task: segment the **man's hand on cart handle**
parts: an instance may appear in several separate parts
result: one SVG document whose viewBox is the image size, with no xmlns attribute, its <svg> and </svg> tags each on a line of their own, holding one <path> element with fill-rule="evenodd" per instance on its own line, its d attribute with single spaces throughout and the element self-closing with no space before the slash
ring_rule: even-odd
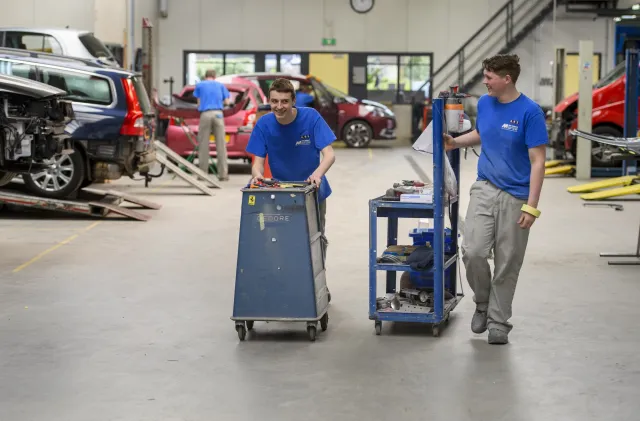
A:
<svg viewBox="0 0 640 421">
<path fill-rule="evenodd" d="M 322 176 L 320 176 L 315 173 L 314 172 L 306 181 L 308 182 L 315 185 L 317 187 L 319 187 L 321 184 L 322 180 Z"/>
</svg>

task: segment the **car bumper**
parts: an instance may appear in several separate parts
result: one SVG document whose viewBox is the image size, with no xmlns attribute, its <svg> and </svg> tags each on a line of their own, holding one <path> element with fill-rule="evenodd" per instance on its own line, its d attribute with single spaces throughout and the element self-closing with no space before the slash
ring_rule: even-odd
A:
<svg viewBox="0 0 640 421">
<path fill-rule="evenodd" d="M 375 126 L 377 129 L 375 138 L 382 140 L 391 140 L 396 139 L 396 132 L 397 124 L 395 118 L 385 118 Z"/>
</svg>

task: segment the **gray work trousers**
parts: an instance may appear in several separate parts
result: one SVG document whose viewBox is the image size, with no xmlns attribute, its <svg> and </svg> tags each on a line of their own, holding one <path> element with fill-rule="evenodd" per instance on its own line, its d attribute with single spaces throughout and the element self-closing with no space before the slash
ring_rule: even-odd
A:
<svg viewBox="0 0 640 421">
<path fill-rule="evenodd" d="M 486 181 L 475 181 L 470 190 L 471 197 L 466 218 L 462 250 L 467 279 L 473 291 L 477 310 L 487 311 L 487 328 L 498 329 L 507 333 L 511 332 L 512 326 L 508 321 L 512 315 L 512 303 L 520 270 L 523 263 L 529 235 L 529 229 L 522 229 L 517 223 L 521 213 L 521 207 L 527 201 L 516 198 Z M 488 260 L 492 249 L 494 250 L 494 273 L 492 277 Z"/>
<path fill-rule="evenodd" d="M 208 173 L 210 146 L 210 135 L 213 133 L 216 143 L 217 165 L 218 177 L 222 179 L 228 178 L 228 169 L 227 154 L 225 138 L 225 128 L 223 112 L 215 110 L 204 111 L 200 114 L 198 138 L 198 157 L 200 169 L 206 173 Z"/>
</svg>

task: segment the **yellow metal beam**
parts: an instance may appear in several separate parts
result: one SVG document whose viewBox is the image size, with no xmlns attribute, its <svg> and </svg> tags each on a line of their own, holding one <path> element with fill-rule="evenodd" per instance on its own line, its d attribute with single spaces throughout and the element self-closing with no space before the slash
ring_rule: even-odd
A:
<svg viewBox="0 0 640 421">
<path fill-rule="evenodd" d="M 564 160 L 547 160 L 549 161 L 545 161 L 545 168 L 549 168 L 554 167 L 561 165 L 566 165 L 574 163 L 572 162 L 574 161 Z"/>
<path fill-rule="evenodd" d="M 615 197 L 617 197 L 635 194 L 640 194 L 640 184 L 635 184 L 629 186 L 623 187 L 591 193 L 587 193 L 580 196 L 581 199 L 586 200 L 600 200 Z"/>
<path fill-rule="evenodd" d="M 564 165 L 562 166 L 557 166 L 545 169 L 545 176 L 550 175 L 571 174 L 575 173 L 575 166 L 571 165 Z"/>
<path fill-rule="evenodd" d="M 625 176 L 621 177 L 617 177 L 589 183 L 580 185 L 574 186 L 567 188 L 567 191 L 571 193 L 586 193 L 613 187 L 619 187 L 628 186 L 632 184 L 635 180 L 640 178 L 636 176 Z"/>
</svg>

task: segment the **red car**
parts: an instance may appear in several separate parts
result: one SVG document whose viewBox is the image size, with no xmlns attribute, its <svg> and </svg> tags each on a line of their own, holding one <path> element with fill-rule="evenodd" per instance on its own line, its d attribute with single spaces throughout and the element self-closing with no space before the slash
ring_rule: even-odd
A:
<svg viewBox="0 0 640 421">
<path fill-rule="evenodd" d="M 626 63 L 622 62 L 595 84 L 592 93 L 592 133 L 597 134 L 618 137 L 623 137 L 625 88 L 626 81 L 625 68 Z M 556 148 L 569 152 L 575 157 L 577 145 L 574 138 L 569 132 L 577 128 L 578 118 L 578 94 L 576 93 L 562 100 L 555 108 L 557 119 L 553 122 L 551 137 L 554 141 Z M 592 142 L 592 167 L 613 167 L 622 164 L 612 158 L 620 151 L 616 147 Z"/>
<path fill-rule="evenodd" d="M 313 106 L 320 113 L 339 139 L 344 141 L 348 147 L 362 148 L 368 146 L 372 140 L 392 140 L 396 138 L 396 129 L 397 125 L 394 113 L 383 104 L 367 100 L 360 100 L 345 94 L 312 76 L 295 75 L 283 73 L 254 73 L 250 74 L 225 75 L 217 79 L 225 84 L 241 80 L 250 80 L 264 92 L 268 93 L 270 85 L 277 78 L 285 78 L 291 80 L 296 91 L 303 85 L 311 85 L 314 101 Z"/>
<path fill-rule="evenodd" d="M 245 150 L 255 122 L 258 105 L 266 103 L 266 98 L 263 92 L 252 83 L 240 79 L 231 83 L 224 83 L 230 93 L 233 105 L 223 110 L 225 124 L 228 159 L 242 159 L 249 160 L 250 156 Z M 165 136 L 167 146 L 183 157 L 187 157 L 197 150 L 196 146 L 189 140 L 188 131 L 193 132 L 193 142 L 197 142 L 199 122 L 199 113 L 197 109 L 197 99 L 192 95 L 196 86 L 188 85 L 180 93 L 174 94 L 173 105 L 164 105 L 159 102 L 156 95 L 154 95 L 154 104 L 158 112 L 160 120 L 168 120 Z M 212 135 L 210 139 L 210 156 L 216 156 L 216 149 L 215 140 Z M 183 119 L 185 128 L 178 119 Z"/>
</svg>

